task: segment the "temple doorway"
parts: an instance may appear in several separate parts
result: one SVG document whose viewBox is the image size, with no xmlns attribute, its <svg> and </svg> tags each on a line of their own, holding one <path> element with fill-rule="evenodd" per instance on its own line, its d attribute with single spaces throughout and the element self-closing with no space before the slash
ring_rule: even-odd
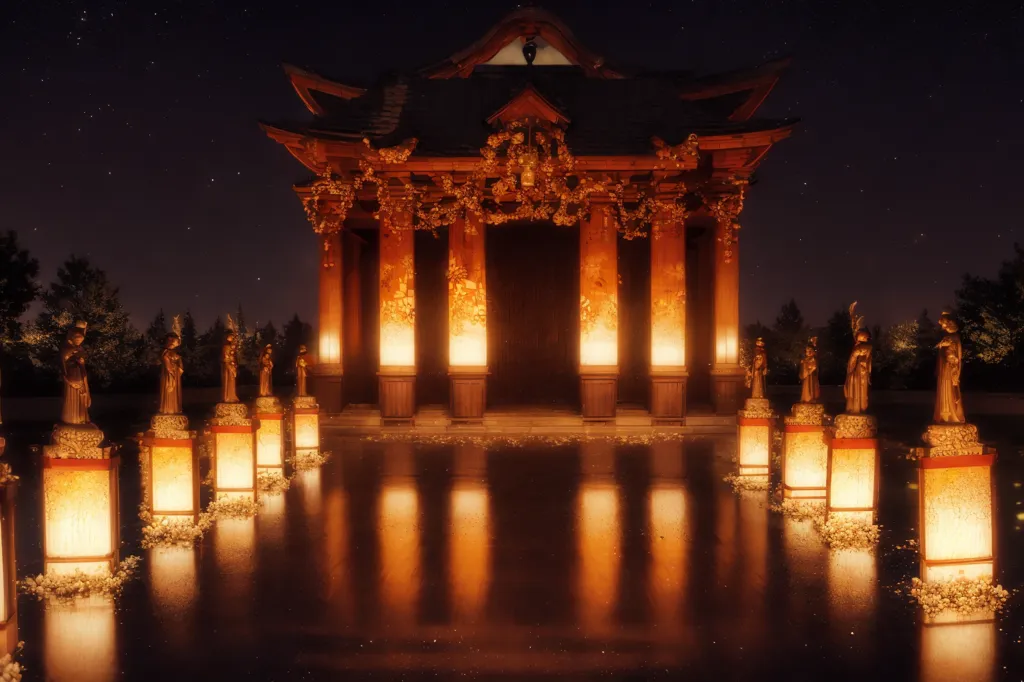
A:
<svg viewBox="0 0 1024 682">
<path fill-rule="evenodd" d="M 487 278 L 489 379 L 488 384 L 488 406 L 527 405 L 556 405 L 577 410 L 579 395 L 579 227 L 559 227 L 550 222 L 517 222 L 487 228 L 486 270 Z"/>
</svg>

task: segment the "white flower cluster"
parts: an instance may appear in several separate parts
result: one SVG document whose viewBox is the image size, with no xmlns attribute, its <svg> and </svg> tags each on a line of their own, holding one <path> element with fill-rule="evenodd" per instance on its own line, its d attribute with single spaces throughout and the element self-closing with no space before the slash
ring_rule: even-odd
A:
<svg viewBox="0 0 1024 682">
<path fill-rule="evenodd" d="M 327 462 L 331 455 L 331 451 L 311 450 L 304 450 L 298 452 L 292 460 L 295 470 L 300 472 L 317 468 Z"/>
<path fill-rule="evenodd" d="M 993 584 L 992 578 L 982 577 L 977 579 L 961 578 L 950 581 L 924 582 L 917 578 L 911 579 L 910 596 L 919 603 L 927 616 L 934 616 L 949 612 L 967 616 L 980 612 L 997 612 L 1003 609 L 1010 594 L 1002 586 Z"/>
<path fill-rule="evenodd" d="M 741 476 L 737 474 L 730 474 L 723 477 L 723 481 L 731 485 L 733 492 L 739 493 L 745 491 L 767 491 L 769 487 L 769 482 L 767 476 Z"/>
<path fill-rule="evenodd" d="M 19 477 L 13 474 L 10 465 L 5 462 L 0 462 L 0 485 L 4 485 L 19 480 Z"/>
<path fill-rule="evenodd" d="M 246 519 L 254 517 L 258 512 L 259 506 L 256 502 L 248 498 L 231 498 L 211 502 L 208 506 L 205 513 L 213 520 L 229 518 L 236 519 Z"/>
<path fill-rule="evenodd" d="M 115 597 L 120 594 L 124 586 L 135 574 L 140 560 L 139 556 L 129 556 L 118 565 L 114 572 L 108 575 L 90 575 L 77 570 L 73 573 L 61 575 L 57 574 L 40 575 L 26 578 L 18 583 L 22 592 L 34 596 L 40 600 L 51 598 L 64 601 L 96 595 Z"/>
<path fill-rule="evenodd" d="M 152 517 L 146 510 L 140 511 L 140 517 L 147 525 L 143 527 L 142 547 L 146 549 L 161 546 L 172 546 L 191 545 L 201 539 L 207 530 L 211 527 L 213 519 L 209 513 L 201 513 L 195 522 L 190 518 L 173 519 L 169 517 L 164 517 L 158 522 L 154 522 Z"/>
<path fill-rule="evenodd" d="M 274 472 L 262 471 L 258 473 L 257 484 L 258 489 L 261 494 L 274 495 L 281 494 L 290 487 L 291 477 L 287 477 L 280 473 Z"/>
<path fill-rule="evenodd" d="M 20 663 L 16 660 L 23 648 L 24 642 L 18 642 L 16 650 L 12 653 L 9 653 L 0 658 L 0 679 L 4 682 L 19 682 L 22 678 L 23 668 Z"/>
<path fill-rule="evenodd" d="M 774 500 L 769 506 L 770 510 L 798 520 L 817 520 L 823 517 L 826 511 L 824 500 L 814 500 L 785 498 L 776 493 Z"/>
<path fill-rule="evenodd" d="M 861 549 L 872 548 L 878 543 L 880 530 L 879 526 L 854 519 L 843 517 L 833 514 L 829 519 L 819 518 L 815 519 L 815 528 L 821 535 L 823 540 L 830 548 L 839 550 L 848 549 Z"/>
</svg>

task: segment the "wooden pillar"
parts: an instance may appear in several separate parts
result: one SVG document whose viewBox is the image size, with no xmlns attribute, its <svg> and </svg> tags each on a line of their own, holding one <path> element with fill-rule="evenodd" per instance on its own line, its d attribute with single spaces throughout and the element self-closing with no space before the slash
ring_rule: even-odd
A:
<svg viewBox="0 0 1024 682">
<path fill-rule="evenodd" d="M 342 384 L 343 374 L 342 342 L 343 294 L 343 278 L 342 242 L 340 231 L 324 236 L 319 243 L 322 252 L 319 273 L 319 310 L 317 334 L 317 362 L 312 371 L 312 392 L 324 412 L 330 414 L 340 413 L 343 406 Z"/>
<path fill-rule="evenodd" d="M 391 422 L 411 422 L 415 412 L 415 303 L 414 280 L 414 236 L 411 211 L 401 210 L 392 214 L 391 225 L 382 220 L 380 225 L 379 312 L 379 399 L 382 419 Z"/>
<path fill-rule="evenodd" d="M 486 403 L 487 352 L 487 318 L 485 255 L 485 228 L 479 216 L 468 212 L 466 217 L 458 219 L 449 229 L 448 309 L 450 398 L 451 418 L 456 421 L 477 422 L 482 421 Z"/>
<path fill-rule="evenodd" d="M 651 239 L 651 414 L 656 423 L 682 423 L 685 417 L 687 372 L 686 365 L 686 258 L 685 225 L 667 211 L 661 210 L 652 224 Z"/>
<path fill-rule="evenodd" d="M 618 366 L 618 303 L 617 230 L 608 212 L 609 206 L 595 204 L 587 218 L 580 221 L 580 364 L 582 413 L 585 421 L 614 421 L 616 414 Z"/>
<path fill-rule="evenodd" d="M 714 296 L 713 307 L 714 329 L 714 361 L 712 369 L 712 395 L 716 414 L 733 414 L 740 408 L 744 373 L 739 361 L 739 255 L 733 227 L 720 222 L 716 227 L 716 238 L 714 246 Z"/>
</svg>

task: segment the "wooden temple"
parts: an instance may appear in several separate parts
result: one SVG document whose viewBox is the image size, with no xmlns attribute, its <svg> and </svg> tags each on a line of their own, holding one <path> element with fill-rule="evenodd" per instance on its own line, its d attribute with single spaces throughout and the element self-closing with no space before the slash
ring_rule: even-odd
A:
<svg viewBox="0 0 1024 682">
<path fill-rule="evenodd" d="M 452 421 L 479 422 L 488 408 L 511 404 L 560 405 L 581 411 L 584 421 L 613 421 L 619 404 L 645 405 L 655 423 L 683 423 L 689 410 L 712 409 L 733 415 L 740 405 L 744 375 L 740 362 L 738 221 L 753 173 L 772 145 L 790 135 L 796 120 L 770 120 L 753 117 L 787 65 L 785 60 L 714 76 L 618 69 L 581 45 L 563 23 L 542 9 L 526 8 L 512 13 L 470 47 L 427 69 L 383 77 L 367 87 L 350 86 L 290 65 L 284 69 L 313 118 L 309 122 L 264 124 L 264 131 L 316 175 L 295 187 L 319 240 L 319 309 L 313 391 L 325 411 L 339 413 L 348 404 L 378 404 L 383 421 L 409 421 L 423 405 L 447 404 Z"/>
</svg>

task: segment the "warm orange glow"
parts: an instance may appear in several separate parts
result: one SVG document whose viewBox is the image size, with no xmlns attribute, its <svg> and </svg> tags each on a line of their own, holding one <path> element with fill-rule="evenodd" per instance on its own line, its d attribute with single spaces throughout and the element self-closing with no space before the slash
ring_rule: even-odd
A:
<svg viewBox="0 0 1024 682">
<path fill-rule="evenodd" d="M 325 588 L 326 598 L 342 624 L 352 623 L 355 616 L 352 575 L 352 563 L 349 553 L 349 535 L 348 502 L 345 492 L 339 487 L 330 487 L 325 500 L 325 512 L 323 516 L 324 565 L 322 570 L 326 584 Z"/>
<path fill-rule="evenodd" d="M 874 523 L 876 500 L 876 464 L 877 454 L 875 448 L 854 448 L 837 447 L 843 440 L 834 440 L 829 461 L 829 481 L 827 493 L 827 506 L 829 515 L 859 521 L 870 524 Z"/>
<path fill-rule="evenodd" d="M 154 520 L 159 521 L 163 515 L 178 515 L 187 516 L 196 513 L 195 507 L 197 478 L 193 469 L 194 463 L 191 441 L 181 441 L 183 445 L 174 447 L 161 445 L 150 447 L 149 451 L 151 459 L 151 474 L 147 481 L 150 486 Z"/>
<path fill-rule="evenodd" d="M 214 434 L 215 462 L 215 489 L 217 499 L 236 497 L 247 497 L 251 499 L 255 498 L 256 472 L 253 432 L 219 432 L 215 430 Z"/>
<path fill-rule="evenodd" d="M 739 346 L 738 337 L 738 327 L 730 324 L 721 324 L 716 335 L 715 348 L 715 363 L 721 365 L 730 365 L 738 363 L 738 350 Z"/>
<path fill-rule="evenodd" d="M 771 425 L 767 423 L 744 423 L 741 416 L 738 428 L 738 472 L 740 476 L 755 476 L 768 477 L 770 461 Z"/>
<path fill-rule="evenodd" d="M 341 342 L 340 335 L 337 331 L 321 330 L 319 334 L 318 352 L 318 361 L 323 364 L 341 364 Z"/>
<path fill-rule="evenodd" d="M 406 212 L 399 212 L 395 217 L 395 225 L 389 225 L 382 221 L 380 229 L 380 310 L 379 361 L 381 367 L 415 367 L 415 302 L 414 279 L 414 235 L 411 225 L 411 216 Z"/>
<path fill-rule="evenodd" d="M 195 549 L 189 547 L 158 547 L 150 550 L 146 563 L 149 571 L 149 588 L 155 616 L 160 620 L 162 633 L 180 650 L 184 652 L 191 643 L 191 636 L 194 631 L 194 617 L 198 591 Z"/>
<path fill-rule="evenodd" d="M 485 485 L 461 481 L 455 483 L 451 493 L 450 526 L 450 560 L 449 565 L 452 606 L 456 621 L 473 622 L 480 617 L 488 592 L 490 577 L 489 495 Z"/>
<path fill-rule="evenodd" d="M 681 600 L 685 589 L 686 519 L 686 501 L 683 489 L 677 485 L 657 484 L 649 492 L 648 508 L 650 529 L 648 534 L 650 543 L 651 561 L 649 569 L 650 601 L 654 606 L 659 624 L 675 623 L 678 619 Z"/>
<path fill-rule="evenodd" d="M 113 556 L 116 551 L 113 527 L 117 523 L 118 501 L 112 498 L 111 472 L 107 470 L 96 470 L 44 467 L 43 472 L 45 555 L 45 570 L 49 573 L 69 574 L 79 570 L 88 573 L 110 573 Z"/>
<path fill-rule="evenodd" d="M 259 536 L 261 545 L 271 548 L 278 548 L 283 550 L 286 530 L 285 517 L 285 494 L 275 494 L 273 495 L 264 495 L 260 497 L 259 526 Z"/>
<path fill-rule="evenodd" d="M 579 565 L 578 572 L 577 605 L 580 623 L 585 630 L 604 630 L 610 627 L 618 596 L 621 550 L 618 488 L 613 483 L 590 483 L 584 482 L 578 494 L 577 510 L 578 520 L 577 536 Z"/>
<path fill-rule="evenodd" d="M 458 220 L 449 227 L 448 303 L 449 325 L 449 365 L 454 366 L 483 367 L 487 365 L 487 316 L 485 258 L 485 236 L 484 227 L 478 217 L 470 214 L 465 218 Z"/>
<path fill-rule="evenodd" d="M 616 366 L 618 362 L 618 310 L 617 233 L 606 209 L 594 206 L 590 220 L 581 220 L 580 281 L 580 366 Z"/>
<path fill-rule="evenodd" d="M 296 480 L 302 492 L 303 508 L 308 517 L 319 517 L 321 512 L 321 468 L 317 467 L 296 473 Z"/>
<path fill-rule="evenodd" d="M 683 224 L 667 222 L 665 216 L 659 216 L 652 225 L 651 240 L 651 361 L 653 367 L 681 367 L 686 366 L 685 339 L 686 290 L 685 263 L 685 237 Z"/>
<path fill-rule="evenodd" d="M 995 667 L 996 657 L 996 625 L 992 623 L 950 624 L 937 627 L 922 627 L 920 676 L 921 682 L 992 682 L 997 679 Z"/>
<path fill-rule="evenodd" d="M 240 603 L 248 603 L 252 598 L 254 587 L 256 518 L 242 519 L 223 518 L 216 521 L 212 530 L 214 562 L 219 573 L 217 596 L 225 606 L 230 605 L 235 610 Z"/>
<path fill-rule="evenodd" d="M 256 415 L 259 422 L 256 436 L 257 466 L 264 469 L 283 469 L 284 461 L 282 426 L 282 416 Z"/>
<path fill-rule="evenodd" d="M 44 678 L 48 680 L 74 680 L 82 682 L 107 682 L 118 677 L 114 604 L 110 599 L 95 596 L 77 600 L 73 604 L 51 605 L 43 610 L 45 647 L 43 653 Z"/>
<path fill-rule="evenodd" d="M 308 414 L 304 413 L 298 413 L 294 415 L 294 428 L 295 448 L 298 450 L 318 450 L 320 446 L 319 433 L 319 417 L 317 413 Z"/>
<path fill-rule="evenodd" d="M 390 624 L 409 624 L 413 622 L 416 611 L 420 585 L 420 537 L 418 493 L 413 483 L 384 483 L 379 503 L 379 521 L 378 528 L 380 547 L 381 573 L 381 591 L 385 620 Z"/>
<path fill-rule="evenodd" d="M 875 614 L 877 587 L 877 573 L 875 552 L 867 549 L 844 549 L 828 552 L 828 585 L 830 610 L 834 620 L 844 625 L 844 635 L 848 629 L 845 625 L 854 622 L 866 622 Z"/>
<path fill-rule="evenodd" d="M 821 499 L 825 497 L 827 473 L 828 443 L 823 429 L 809 430 L 791 430 L 787 427 L 784 439 L 783 466 L 783 480 L 785 496 L 795 498 L 816 498 Z"/>
<path fill-rule="evenodd" d="M 944 581 L 962 577 L 972 578 L 993 576 L 993 508 L 991 466 L 970 466 L 968 467 L 922 468 L 920 472 L 920 489 L 922 513 L 921 532 L 922 564 L 922 581 Z M 940 565 L 931 565 L 930 562 L 945 562 Z"/>
</svg>

